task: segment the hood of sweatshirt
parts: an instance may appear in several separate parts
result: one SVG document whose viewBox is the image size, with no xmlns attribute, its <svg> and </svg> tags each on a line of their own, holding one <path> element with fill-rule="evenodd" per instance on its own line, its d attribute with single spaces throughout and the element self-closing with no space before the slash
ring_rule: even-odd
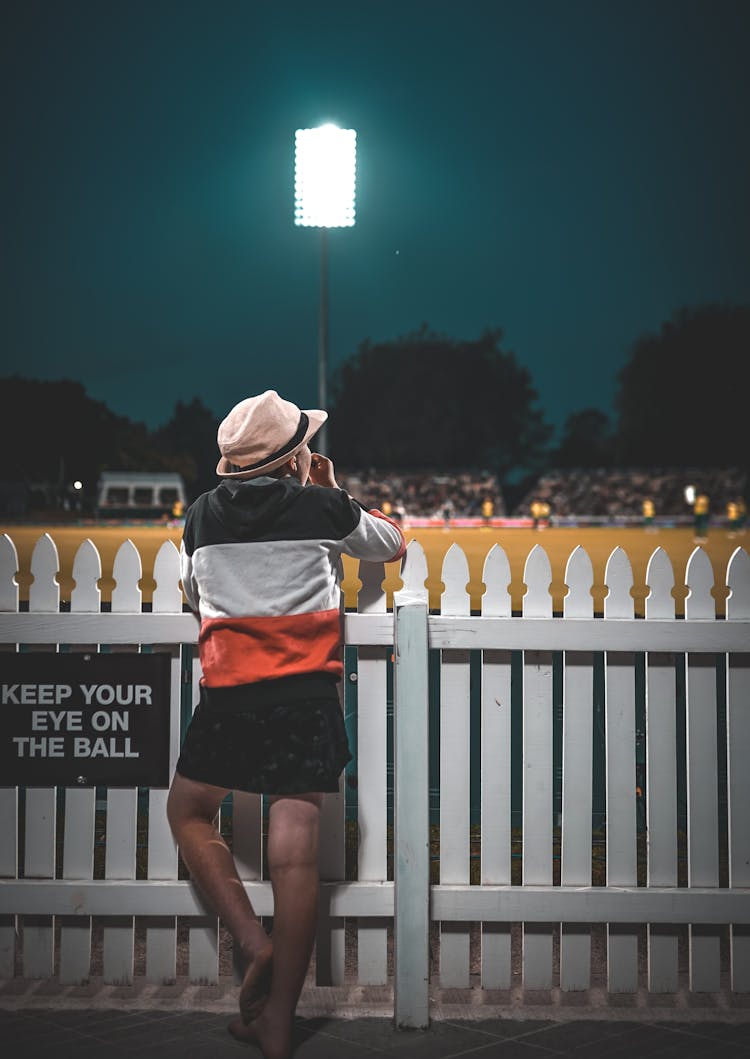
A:
<svg viewBox="0 0 750 1059">
<path fill-rule="evenodd" d="M 297 479 L 288 476 L 280 478 L 262 477 L 245 481 L 225 479 L 206 497 L 212 517 L 239 539 L 262 537 L 270 526 L 278 522 L 299 499 L 305 488 Z"/>
<path fill-rule="evenodd" d="M 223 480 L 213 491 L 202 494 L 188 509 L 182 544 L 189 556 L 197 549 L 207 545 L 252 541 L 323 539 L 342 540 L 354 530 L 359 523 L 363 508 L 342 489 L 312 485 L 304 486 L 295 478 L 287 476 L 279 479 L 261 477 L 247 481 Z"/>
</svg>

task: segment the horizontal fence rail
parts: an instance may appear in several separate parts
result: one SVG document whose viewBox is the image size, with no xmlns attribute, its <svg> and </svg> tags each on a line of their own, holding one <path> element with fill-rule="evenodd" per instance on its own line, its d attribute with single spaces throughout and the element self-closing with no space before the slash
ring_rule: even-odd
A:
<svg viewBox="0 0 750 1059">
<path fill-rule="evenodd" d="M 552 614 L 550 561 L 540 545 L 525 560 L 523 614 L 512 612 L 508 556 L 495 544 L 484 559 L 481 613 L 471 612 L 467 557 L 455 543 L 444 555 L 440 611 L 428 611 L 426 558 L 418 543 L 409 544 L 392 610 L 386 608 L 383 565 L 360 563 L 357 609 L 345 613 L 346 673 L 342 697 L 354 758 L 338 794 L 326 798 L 321 831 L 321 906 L 315 970 L 319 985 L 351 982 L 345 958 L 353 936 L 356 952 L 355 984 L 392 984 L 397 1025 L 427 1026 L 430 985 L 508 990 L 520 979 L 524 990 L 586 991 L 592 987 L 597 928 L 604 931 L 606 988 L 612 993 L 750 992 L 750 557 L 737 547 L 725 570 L 726 616 L 716 617 L 714 570 L 704 550 L 696 548 L 685 567 L 685 617 L 676 616 L 672 563 L 661 548 L 649 558 L 644 617 L 635 618 L 631 561 L 618 547 L 606 563 L 604 613 L 594 617 L 592 564 L 580 546 L 567 559 L 563 615 Z M 225 937 L 182 869 L 166 820 L 166 787 L 91 786 L 0 787 L 0 977 L 19 975 L 82 983 L 98 970 L 106 982 L 174 981 L 187 945 L 187 974 L 193 982 L 216 982 L 229 965 Z M 34 651 L 87 657 L 158 654 L 168 658 L 168 775 L 173 773 L 182 736 L 198 696 L 197 619 L 183 608 L 177 549 L 167 540 L 156 557 L 150 611 L 141 604 L 142 558 L 130 540 L 121 545 L 114 562 L 111 606 L 101 608 L 101 558 L 90 540 L 77 549 L 70 602 L 60 606 L 58 549 L 46 533 L 34 548 L 27 610 L 19 604 L 17 551 L 9 536 L 0 539 L 0 709 L 19 703 L 3 676 L 3 659 Z M 222 806 L 220 824 L 258 914 L 271 918 L 274 904 L 263 858 L 265 807 L 261 797 L 237 793 Z M 347 814 L 347 779 L 356 779 L 353 819 Z M 52 718 L 56 706 L 34 701 L 28 707 Z"/>
</svg>

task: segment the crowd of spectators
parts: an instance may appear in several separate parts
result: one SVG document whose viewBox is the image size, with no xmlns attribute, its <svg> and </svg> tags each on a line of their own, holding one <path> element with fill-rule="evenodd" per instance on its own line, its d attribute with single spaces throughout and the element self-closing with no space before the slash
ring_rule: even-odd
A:
<svg viewBox="0 0 750 1059">
<path fill-rule="evenodd" d="M 695 495 L 702 493 L 709 497 L 711 512 L 723 516 L 728 504 L 744 495 L 747 483 L 745 472 L 736 468 L 722 469 L 688 468 L 689 469 L 567 470 L 551 471 L 543 475 L 529 492 L 521 499 L 512 512 L 513 516 L 527 516 L 533 501 L 538 500 L 549 503 L 551 518 L 590 517 L 612 520 L 639 518 L 642 514 L 644 500 L 652 500 L 655 517 L 690 519 L 692 512 L 690 486 Z"/>
<path fill-rule="evenodd" d="M 534 501 L 548 505 L 551 521 L 589 517 L 606 521 L 630 521 L 642 518 L 644 501 L 652 501 L 655 518 L 690 520 L 692 513 L 690 494 L 685 490 L 692 485 L 695 493 L 708 495 L 712 515 L 724 516 L 727 505 L 745 495 L 747 484 L 746 473 L 738 468 L 720 469 L 576 469 L 552 470 L 542 475 L 512 509 L 508 511 L 497 476 L 485 469 L 442 472 L 436 470 L 383 472 L 371 469 L 337 469 L 338 483 L 367 505 L 391 512 L 399 518 L 485 518 L 489 501 L 493 517 L 529 518 Z"/>
<path fill-rule="evenodd" d="M 408 518 L 434 518 L 483 517 L 483 503 L 490 500 L 494 517 L 502 517 L 505 513 L 502 493 L 495 475 L 488 471 L 472 470 L 448 472 L 432 471 L 396 471 L 380 472 L 372 468 L 366 470 L 336 469 L 337 483 L 352 494 L 367 507 L 388 508 L 397 516 Z"/>
</svg>

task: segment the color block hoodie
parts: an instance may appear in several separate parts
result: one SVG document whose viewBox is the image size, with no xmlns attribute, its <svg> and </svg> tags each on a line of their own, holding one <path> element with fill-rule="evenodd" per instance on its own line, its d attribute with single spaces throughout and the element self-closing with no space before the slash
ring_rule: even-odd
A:
<svg viewBox="0 0 750 1059">
<path fill-rule="evenodd" d="M 188 508 L 181 548 L 181 578 L 188 605 L 200 616 L 199 653 L 205 687 L 228 687 L 305 674 L 327 674 L 340 680 L 342 669 L 340 591 L 343 554 L 377 563 L 400 560 L 407 547 L 400 527 L 377 510 L 366 510 L 343 490 L 312 485 L 304 486 L 294 477 L 261 477 L 245 481 L 225 479 L 213 490 L 203 494 Z"/>
</svg>

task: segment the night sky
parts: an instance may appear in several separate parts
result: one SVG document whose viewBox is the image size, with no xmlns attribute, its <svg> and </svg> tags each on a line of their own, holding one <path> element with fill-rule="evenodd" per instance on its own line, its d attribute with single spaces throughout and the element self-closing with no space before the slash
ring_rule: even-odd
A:
<svg viewBox="0 0 750 1059">
<path fill-rule="evenodd" d="M 595 405 L 612 414 L 617 374 L 635 340 L 687 305 L 750 301 L 750 139 L 748 135 L 750 3 L 731 0 L 586 0 L 307 2 L 10 0 L 2 27 L 2 373 L 45 379 L 75 378 L 114 411 L 155 427 L 169 419 L 176 400 L 199 396 L 218 416 L 247 394 L 273 387 L 305 408 L 317 404 L 319 232 L 293 226 L 294 129 L 331 121 L 358 132 L 357 225 L 330 233 L 330 357 L 332 366 L 354 354 L 361 340 L 386 341 L 426 324 L 453 339 L 473 339 L 490 326 L 504 329 L 505 344 L 529 370 L 547 419 L 559 427 L 570 413 Z M 384 379 L 379 399 L 385 411 L 397 378 Z"/>
</svg>

